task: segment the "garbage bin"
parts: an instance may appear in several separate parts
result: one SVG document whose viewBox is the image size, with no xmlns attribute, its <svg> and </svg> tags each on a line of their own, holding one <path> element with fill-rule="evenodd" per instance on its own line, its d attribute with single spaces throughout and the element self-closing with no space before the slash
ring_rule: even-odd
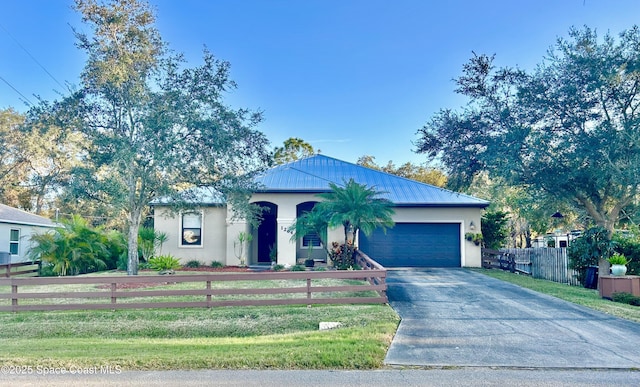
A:
<svg viewBox="0 0 640 387">
<path fill-rule="evenodd" d="M 589 266 L 587 269 L 584 283 L 584 287 L 590 289 L 595 289 L 597 288 L 598 278 L 598 266 Z"/>
<path fill-rule="evenodd" d="M 0 251 L 0 265 L 7 264 L 11 263 L 11 253 L 9 252 L 4 252 Z"/>
</svg>

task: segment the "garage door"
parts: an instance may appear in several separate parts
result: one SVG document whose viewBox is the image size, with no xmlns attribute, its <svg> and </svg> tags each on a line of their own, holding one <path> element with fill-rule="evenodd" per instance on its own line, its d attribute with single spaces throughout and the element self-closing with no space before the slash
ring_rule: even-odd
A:
<svg viewBox="0 0 640 387">
<path fill-rule="evenodd" d="M 397 223 L 392 229 L 388 229 L 386 235 L 381 229 L 377 229 L 368 237 L 361 234 L 359 248 L 376 261 L 387 267 L 461 267 L 460 230 L 460 225 L 448 223 Z"/>
</svg>

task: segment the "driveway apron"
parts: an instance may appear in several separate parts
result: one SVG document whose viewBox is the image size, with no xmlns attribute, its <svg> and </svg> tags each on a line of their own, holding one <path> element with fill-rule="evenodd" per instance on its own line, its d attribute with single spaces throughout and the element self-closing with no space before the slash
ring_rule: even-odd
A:
<svg viewBox="0 0 640 387">
<path fill-rule="evenodd" d="M 640 368 L 640 324 L 621 319 L 513 285 L 466 269 L 423 269 L 389 270 L 387 280 L 390 303 L 402 320 L 385 359 L 385 364 L 441 367 L 454 366 L 473 366 L 563 368 Z"/>
</svg>

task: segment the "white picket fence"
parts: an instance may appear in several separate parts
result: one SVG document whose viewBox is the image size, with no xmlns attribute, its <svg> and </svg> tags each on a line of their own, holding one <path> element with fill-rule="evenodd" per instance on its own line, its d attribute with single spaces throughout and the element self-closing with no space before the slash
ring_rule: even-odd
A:
<svg viewBox="0 0 640 387">
<path fill-rule="evenodd" d="M 516 266 L 516 270 L 522 272 L 529 274 L 534 278 L 544 279 L 556 282 L 577 286 L 581 285 L 577 279 L 576 271 L 569 268 L 566 248 L 528 248 L 524 249 L 499 249 L 502 251 L 510 253 L 515 256 Z"/>
</svg>

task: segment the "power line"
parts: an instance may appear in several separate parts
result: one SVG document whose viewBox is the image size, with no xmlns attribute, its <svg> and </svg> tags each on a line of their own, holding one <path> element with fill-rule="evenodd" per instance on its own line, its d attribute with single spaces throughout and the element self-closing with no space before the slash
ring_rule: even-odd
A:
<svg viewBox="0 0 640 387">
<path fill-rule="evenodd" d="M 4 78 L 1 76 L 0 75 L 0 80 L 2 80 L 4 82 L 12 89 L 23 98 L 24 101 L 28 103 L 28 105 L 33 106 L 33 103 L 25 96 L 10 83 Z"/>
<path fill-rule="evenodd" d="M 66 87 L 60 82 L 37 60 L 19 41 L 1 24 L 0 23 L 0 28 L 5 31 L 5 32 L 22 50 L 26 52 L 33 61 L 50 77 L 60 86 L 64 89 L 69 89 Z"/>
</svg>

